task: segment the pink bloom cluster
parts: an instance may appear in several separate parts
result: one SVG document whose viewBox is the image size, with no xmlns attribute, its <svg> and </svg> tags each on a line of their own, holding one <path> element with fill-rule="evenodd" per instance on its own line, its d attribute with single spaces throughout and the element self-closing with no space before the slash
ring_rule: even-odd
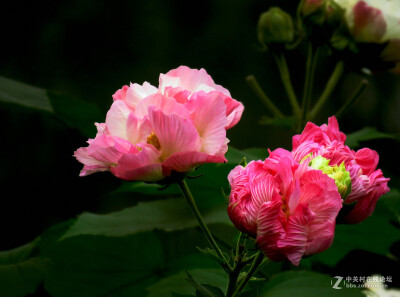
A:
<svg viewBox="0 0 400 297">
<path fill-rule="evenodd" d="M 324 124 L 320 127 L 314 124 L 309 122 L 301 134 L 294 136 L 292 141 L 293 149 L 292 153 L 296 161 L 300 161 L 311 153 L 313 158 L 319 155 L 329 160 L 329 166 L 339 165 L 344 162 L 346 169 L 350 174 L 351 182 L 351 192 L 344 201 L 345 204 L 356 203 L 353 209 L 345 218 L 346 223 L 358 223 L 370 216 L 374 211 L 377 200 L 384 194 L 389 191 L 387 184 L 389 179 L 384 177 L 380 169 L 376 169 L 379 159 L 377 152 L 368 148 L 364 148 L 357 151 L 352 151 L 349 147 L 345 145 L 346 135 L 339 130 L 338 122 L 334 116 L 328 119 L 328 125 Z"/>
<path fill-rule="evenodd" d="M 227 150 L 226 130 L 237 124 L 241 117 L 244 108 L 242 104 L 231 97 L 229 91 L 214 82 L 204 69 L 197 70 L 182 66 L 165 74 L 160 75 L 158 89 L 146 82 L 141 85 L 135 83 L 128 86 L 124 86 L 113 95 L 114 102 L 107 114 L 105 123 L 96 124 L 98 132 L 95 138 L 88 141 L 88 147 L 79 148 L 74 155 L 84 166 L 81 172 L 81 177 L 100 171 L 110 171 L 117 177 L 125 180 L 158 181 L 170 175 L 172 171 L 187 172 L 197 165 L 205 163 L 219 163 L 227 161 L 224 156 Z"/>
<path fill-rule="evenodd" d="M 270 156 L 264 161 L 252 161 L 246 167 L 238 166 L 231 171 L 228 177 L 231 188 L 229 199 L 228 214 L 231 220 L 237 228 L 255 238 L 259 247 L 267 257 L 277 261 L 287 259 L 297 266 L 303 256 L 321 252 L 327 249 L 333 241 L 336 218 L 344 202 L 348 204 L 356 202 L 354 207 L 345 217 L 346 223 L 358 223 L 371 215 L 379 197 L 389 191 L 387 183 L 390 179 L 384 178 L 380 169 L 376 170 L 379 158 L 376 152 L 367 148 L 361 149 L 355 152 L 345 145 L 346 135 L 339 131 L 339 126 L 335 117 L 330 117 L 328 125 L 317 126 L 309 122 L 302 133 L 293 137 L 293 152 L 280 149 L 270 152 Z M 319 155 L 329 161 L 329 166 L 338 166 L 343 163 L 351 178 L 351 191 L 343 202 L 334 179 L 327 175 L 322 170 L 314 169 L 310 161 Z"/>
<path fill-rule="evenodd" d="M 256 238 L 258 245 L 267 257 L 276 261 L 287 259 L 297 266 L 303 256 L 321 252 L 327 249 L 333 241 L 336 217 L 342 206 L 342 200 L 333 179 L 320 171 L 308 166 L 306 162 L 300 163 L 295 160 L 290 152 L 282 149 L 277 149 L 264 161 L 252 161 L 246 167 L 238 166 L 232 170 L 228 177 L 231 186 L 230 203 L 228 207 L 228 214 L 235 226 L 240 230 Z"/>
</svg>

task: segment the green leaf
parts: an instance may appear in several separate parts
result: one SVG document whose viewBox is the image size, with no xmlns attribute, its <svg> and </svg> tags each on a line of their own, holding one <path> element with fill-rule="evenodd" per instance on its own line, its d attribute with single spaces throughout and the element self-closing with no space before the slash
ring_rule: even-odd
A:
<svg viewBox="0 0 400 297">
<path fill-rule="evenodd" d="M 219 288 L 218 287 L 206 284 L 202 284 L 200 285 L 212 294 L 206 295 L 201 292 L 202 291 L 196 290 L 196 297 L 210 297 L 208 296 L 217 297 L 225 297 L 225 295 L 223 291 Z"/>
<path fill-rule="evenodd" d="M 141 182 L 133 182 L 123 181 L 117 189 L 110 193 L 106 194 L 106 196 L 115 194 L 120 193 L 128 193 L 130 192 L 143 194 L 147 195 L 168 196 L 174 196 L 181 195 L 179 188 L 175 185 L 171 185 L 168 187 L 162 190 L 163 186 L 156 184 L 152 183 L 152 184 Z"/>
<path fill-rule="evenodd" d="M 240 150 L 235 148 L 231 146 L 229 146 L 228 151 L 226 154 L 226 159 L 229 161 L 227 162 L 236 165 L 240 163 L 244 157 L 246 158 L 247 162 L 249 162 L 253 160 L 265 159 L 268 155 L 268 150 L 263 148 L 252 148 L 244 150 Z"/>
<path fill-rule="evenodd" d="M 379 139 L 385 139 L 390 138 L 395 139 L 395 136 L 385 133 L 377 131 L 376 128 L 368 127 L 366 127 L 358 131 L 348 134 L 346 140 L 346 145 L 347 145 L 352 148 L 355 148 L 360 146 L 360 142 L 365 141 Z"/>
<path fill-rule="evenodd" d="M 75 99 L 70 98 L 54 92 L 48 92 L 50 98 L 51 104 L 57 117 L 69 126 L 77 129 L 85 136 L 93 138 L 96 133 L 95 122 L 104 122 L 104 117 L 102 113 L 98 107 L 93 103 Z"/>
<path fill-rule="evenodd" d="M 153 233 L 143 233 L 121 238 L 113 238 L 101 236 L 78 236 L 59 242 L 46 252 L 47 256 L 52 260 L 52 268 L 45 276 L 45 288 L 53 297 L 96 297 L 107 296 L 111 297 L 132 296 L 145 296 L 144 288 L 158 279 L 164 266 L 165 260 L 161 242 Z"/>
<path fill-rule="evenodd" d="M 168 231 L 180 230 L 197 226 L 197 222 L 185 200 L 182 198 L 171 198 L 171 199 L 140 203 L 137 206 L 125 209 L 121 211 L 103 215 L 99 214 L 85 213 L 79 216 L 77 220 L 69 229 L 62 238 L 63 239 L 79 235 L 95 235 L 118 236 L 124 236 L 136 233 L 158 229 Z M 231 224 L 227 214 L 225 204 L 202 213 L 206 223 L 210 224 L 215 223 L 220 223 Z"/>
<path fill-rule="evenodd" d="M 398 223 L 400 223 L 400 191 L 396 189 L 392 188 L 391 189 L 386 195 L 382 197 L 382 200 L 385 204 L 388 210 L 392 212 L 397 220 Z"/>
<path fill-rule="evenodd" d="M 288 271 L 286 272 L 280 273 L 272 277 L 268 283 L 263 288 L 260 297 L 294 297 L 292 296 L 301 297 L 328 297 L 335 296 L 348 297 L 364 296 L 359 289 L 351 289 L 343 287 L 342 289 L 333 289 L 332 287 L 337 280 L 327 275 L 306 271 Z"/>
<path fill-rule="evenodd" d="M 390 198 L 385 195 L 380 199 L 378 201 L 375 211 L 372 216 L 359 224 L 351 225 L 342 224 L 336 226 L 334 241 L 331 247 L 322 253 L 314 255 L 310 260 L 313 261 L 319 260 L 328 265 L 332 266 L 345 257 L 347 253 L 353 250 L 359 249 L 383 255 L 387 255 L 390 247 L 395 241 L 400 240 L 400 230 L 396 228 L 390 223 L 390 219 L 394 217 L 393 213 L 387 208 L 384 201 Z"/>
<path fill-rule="evenodd" d="M 60 94 L 26 84 L 6 78 L 0 76 L 0 102 L 12 103 L 38 110 L 45 111 L 56 116 L 59 119 L 71 127 L 76 128 L 84 135 L 88 137 L 93 137 L 96 131 L 94 123 L 103 121 L 104 117 L 100 110 L 95 104 L 88 102 L 69 98 Z"/>
<path fill-rule="evenodd" d="M 27 107 L 36 109 L 48 112 L 53 113 L 54 111 L 45 90 L 40 88 L 31 86 L 26 84 L 15 81 L 4 77 L 0 77 L 0 102 L 12 103 Z"/>
<path fill-rule="evenodd" d="M 166 297 L 172 297 L 174 293 L 177 294 L 185 294 L 189 295 L 195 293 L 195 289 L 186 279 L 188 278 L 185 272 L 181 272 L 173 275 L 163 279 L 152 285 L 147 288 L 148 293 L 149 291 L 148 297 L 157 297 L 161 296 Z M 225 274 L 222 269 L 194 269 L 188 271 L 193 278 L 199 283 L 203 283 L 212 284 L 217 287 L 224 288 L 225 290 L 227 279 Z"/>
<path fill-rule="evenodd" d="M 43 282 L 45 270 L 48 264 L 48 260 L 39 256 L 36 249 L 38 241 L 38 239 L 23 246 L 10 250 L 0 252 L 0 291 L 2 296 L 13 297 L 23 297 L 30 293 L 34 293 L 39 285 Z"/>
</svg>

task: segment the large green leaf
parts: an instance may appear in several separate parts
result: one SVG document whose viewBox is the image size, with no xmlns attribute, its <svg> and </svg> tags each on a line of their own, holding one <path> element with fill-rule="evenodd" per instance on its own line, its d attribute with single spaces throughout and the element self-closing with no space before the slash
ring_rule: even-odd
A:
<svg viewBox="0 0 400 297">
<path fill-rule="evenodd" d="M 162 274 L 162 269 L 165 260 L 161 243 L 153 233 L 145 233 L 121 238 L 113 238 L 101 236 L 79 236 L 59 242 L 46 252 L 47 256 L 52 260 L 53 268 L 46 274 L 45 283 L 45 288 L 53 297 L 94 297 L 107 296 L 111 297 L 134 296 L 145 296 L 137 293 L 158 278 L 157 275 Z"/>
<path fill-rule="evenodd" d="M 52 92 L 48 92 L 50 100 L 56 116 L 65 123 L 71 127 L 78 129 L 85 136 L 93 138 L 96 132 L 95 122 L 104 122 L 104 117 L 98 106 L 90 102 L 74 99 Z"/>
<path fill-rule="evenodd" d="M 103 116 L 100 110 L 95 104 L 88 102 L 69 98 L 56 93 L 6 78 L 0 76 L 0 102 L 11 103 L 47 112 L 53 115 L 71 127 L 78 129 L 86 136 L 90 137 L 95 135 L 95 127 L 94 123 L 103 121 Z"/>
<path fill-rule="evenodd" d="M 43 282 L 45 270 L 48 264 L 48 260 L 39 256 L 36 251 L 38 239 L 32 242 L 12 250 L 4 251 L 0 251 L 0 288 L 1 296 L 14 297 L 22 297 L 27 295 L 27 294 L 35 292 L 39 284 Z"/>
<path fill-rule="evenodd" d="M 172 297 L 176 294 L 187 295 L 194 294 L 196 290 L 187 280 L 188 276 L 184 271 L 173 275 L 163 279 L 153 285 L 149 286 L 146 290 L 149 292 L 148 297 L 157 297 L 161 296 L 166 297 Z M 188 271 L 193 278 L 200 284 L 211 284 L 216 286 L 224 290 L 226 286 L 227 280 L 225 273 L 222 269 L 194 269 Z"/>
<path fill-rule="evenodd" d="M 0 77 L 0 101 L 3 102 L 17 104 L 23 106 L 40 110 L 52 113 L 54 111 L 49 99 L 46 93 L 46 90 L 32 86 L 9 79 L 4 77 Z"/>
<path fill-rule="evenodd" d="M 197 222 L 190 209 L 183 197 L 163 200 L 141 203 L 134 207 L 128 208 L 121 211 L 103 215 L 99 214 L 85 213 L 79 216 L 77 220 L 64 235 L 63 239 L 79 235 L 95 235 L 118 236 L 124 236 L 136 233 L 157 229 L 168 231 L 180 230 L 197 226 Z M 225 205 L 221 205 L 204 212 L 203 217 L 207 224 L 220 223 L 231 224 L 228 218 Z"/>
<path fill-rule="evenodd" d="M 280 273 L 272 277 L 269 281 L 262 289 L 260 297 L 294 297 L 292 296 L 301 297 L 335 297 L 333 296 L 349 297 L 364 296 L 359 289 L 351 289 L 343 287 L 342 289 L 334 289 L 332 288 L 337 279 L 322 274 L 306 271 L 289 271 Z"/>
<path fill-rule="evenodd" d="M 86 235 L 71 237 L 50 245 L 44 252 L 50 258 L 53 264 L 51 270 L 46 274 L 45 283 L 46 290 L 54 297 L 72 296 L 77 297 L 83 296 L 88 297 L 119 296 L 147 296 L 146 288 L 150 287 L 156 283 L 175 274 L 188 270 L 212 271 L 215 275 L 223 275 L 222 270 L 214 260 L 204 256 L 197 250 L 195 246 L 203 246 L 207 244 L 200 231 L 196 229 L 172 232 L 148 232 L 122 237 L 90 236 Z M 180 281 L 184 288 L 188 284 L 183 277 Z M 53 237 L 52 233 L 48 233 L 49 237 Z M 218 286 L 221 282 L 214 283 Z M 215 269 L 220 272 L 214 273 Z"/>
<path fill-rule="evenodd" d="M 395 138 L 393 135 L 377 131 L 376 128 L 368 127 L 366 127 L 358 131 L 348 134 L 346 140 L 346 145 L 347 145 L 352 148 L 355 148 L 360 146 L 360 142 L 365 141 L 377 139 L 394 138 Z"/>
<path fill-rule="evenodd" d="M 386 206 L 385 200 L 390 199 L 390 196 L 384 195 L 378 202 L 375 211 L 372 216 L 359 224 L 351 225 L 341 224 L 336 226 L 334 241 L 331 247 L 320 254 L 316 254 L 312 258 L 304 260 L 316 261 L 319 260 L 328 265 L 332 266 L 346 256 L 346 254 L 353 250 L 359 249 L 383 255 L 387 255 L 392 244 L 400 239 L 400 230 L 393 226 L 390 221 L 396 219 L 393 212 Z"/>
</svg>

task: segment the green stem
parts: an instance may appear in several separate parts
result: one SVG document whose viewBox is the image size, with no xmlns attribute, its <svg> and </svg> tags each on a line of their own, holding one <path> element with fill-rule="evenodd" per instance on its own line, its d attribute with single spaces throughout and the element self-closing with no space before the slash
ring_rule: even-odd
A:
<svg viewBox="0 0 400 297">
<path fill-rule="evenodd" d="M 203 233 L 212 247 L 218 256 L 220 258 L 224 261 L 226 268 L 230 270 L 232 269 L 230 265 L 224 256 L 222 252 L 215 241 L 212 235 L 204 221 L 197 207 L 193 197 L 189 189 L 185 180 L 180 180 L 178 184 L 183 195 L 186 199 L 190 207 L 198 222 Z"/>
<path fill-rule="evenodd" d="M 260 86 L 256 79 L 253 75 L 250 75 L 245 79 L 252 90 L 264 104 L 276 117 L 282 117 L 284 116 L 280 110 L 275 106 L 271 100 L 265 93 Z"/>
<path fill-rule="evenodd" d="M 295 93 L 293 87 L 290 76 L 289 70 L 284 55 L 282 54 L 278 56 L 274 54 L 274 57 L 278 67 L 280 74 L 282 82 L 284 86 L 290 102 L 293 112 L 294 115 L 300 115 L 300 107 Z"/>
<path fill-rule="evenodd" d="M 235 292 L 236 292 L 237 280 L 239 276 L 241 271 L 245 265 L 246 264 L 244 264 L 240 262 L 236 262 L 234 266 L 230 274 L 229 274 L 227 290 L 226 295 L 226 297 L 230 297 L 234 296 Z"/>
<path fill-rule="evenodd" d="M 365 90 L 369 83 L 366 79 L 363 79 L 360 83 L 358 87 L 354 93 L 352 97 L 349 98 L 346 102 L 335 115 L 338 118 L 342 116 L 344 114 L 354 105 L 357 100 Z"/>
<path fill-rule="evenodd" d="M 318 113 L 319 113 L 331 94 L 335 88 L 339 80 L 343 73 L 344 69 L 344 61 L 339 61 L 341 62 L 337 63 L 333 72 L 330 77 L 324 90 L 314 107 L 311 111 L 309 115 L 308 120 L 313 120 Z"/>
<path fill-rule="evenodd" d="M 250 268 L 245 277 L 240 283 L 237 287 L 232 296 L 232 297 L 241 292 L 247 284 L 256 271 L 259 266 L 262 262 L 264 257 L 264 254 L 260 251 L 254 259 L 254 260 Z"/>
<path fill-rule="evenodd" d="M 305 124 L 306 119 L 312 97 L 312 92 L 314 81 L 316 66 L 318 58 L 319 48 L 316 48 L 315 52 L 313 52 L 313 46 L 310 44 L 308 48 L 308 55 L 306 67 L 306 75 L 303 94 L 301 112 L 301 117 L 299 121 L 300 130 Z"/>
</svg>

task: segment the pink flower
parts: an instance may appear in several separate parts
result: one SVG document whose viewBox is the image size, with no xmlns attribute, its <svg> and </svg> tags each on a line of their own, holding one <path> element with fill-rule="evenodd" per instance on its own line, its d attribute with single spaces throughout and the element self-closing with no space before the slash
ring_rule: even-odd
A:
<svg viewBox="0 0 400 297">
<path fill-rule="evenodd" d="M 74 156 L 84 165 L 81 176 L 101 171 L 110 171 L 116 176 L 125 180 L 158 181 L 170 175 L 172 171 L 187 172 L 197 165 L 205 163 L 219 163 L 227 161 L 224 156 L 227 150 L 226 130 L 237 124 L 241 117 L 244 108 L 241 103 L 231 98 L 229 92 L 221 86 L 216 85 L 204 69 L 198 70 L 182 66 L 165 74 L 160 74 L 160 85 L 158 89 L 146 82 L 142 85 L 132 84 L 117 91 L 113 96 L 114 102 L 107 114 L 105 123 L 97 124 L 98 132 L 95 138 L 88 141 L 89 146 L 78 149 Z"/>
<path fill-rule="evenodd" d="M 301 134 L 293 136 L 293 149 L 292 154 L 295 160 L 299 162 L 308 156 L 312 158 L 321 156 L 329 160 L 329 166 L 339 165 L 344 162 L 346 170 L 350 173 L 351 183 L 351 191 L 344 201 L 345 204 L 356 203 L 353 209 L 345 218 L 346 223 L 358 223 L 370 216 L 373 212 L 377 201 L 382 195 L 389 191 L 386 183 L 390 180 L 384 177 L 380 169 L 376 170 L 379 159 L 377 152 L 367 148 L 360 149 L 356 152 L 350 149 L 345 143 L 346 138 L 345 134 L 339 131 L 338 123 L 335 117 L 330 117 L 327 125 L 325 124 L 319 127 L 314 124 L 309 122 Z"/>
<path fill-rule="evenodd" d="M 282 149 L 278 149 L 270 153 L 270 157 L 263 161 L 252 161 L 246 167 L 236 166 L 227 177 L 231 186 L 231 191 L 229 199 L 228 214 L 235 226 L 240 230 L 256 238 L 258 245 L 267 257 L 276 261 L 287 259 L 297 266 L 304 255 L 309 255 L 324 251 L 332 244 L 334 234 L 335 222 L 338 213 L 342 206 L 342 200 L 333 179 L 322 173 L 322 171 L 313 169 L 305 163 L 300 164 L 294 160 L 290 152 Z"/>
</svg>

